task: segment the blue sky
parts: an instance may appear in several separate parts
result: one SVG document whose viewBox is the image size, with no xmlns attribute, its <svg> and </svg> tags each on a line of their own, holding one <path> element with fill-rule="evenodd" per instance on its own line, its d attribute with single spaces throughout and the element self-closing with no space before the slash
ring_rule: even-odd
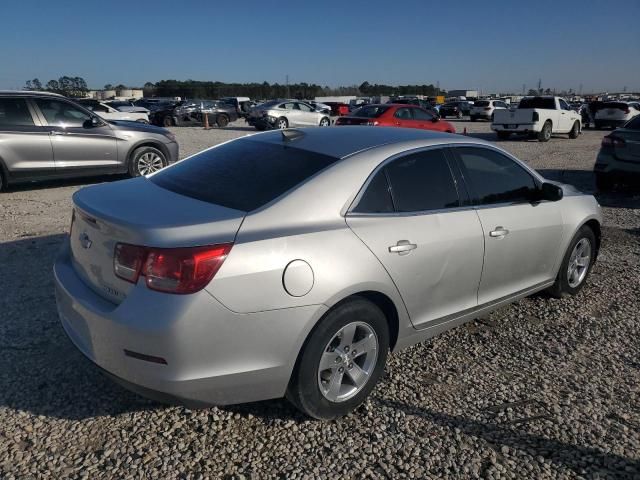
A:
<svg viewBox="0 0 640 480">
<path fill-rule="evenodd" d="M 82 76 L 93 89 L 108 83 L 138 86 L 145 82 L 171 78 L 246 82 L 253 81 L 285 82 L 286 73 L 291 83 L 303 81 L 331 86 L 370 83 L 403 84 L 440 82 L 442 89 L 478 88 L 485 92 L 530 89 L 541 79 L 543 87 L 569 88 L 596 91 L 640 90 L 640 0 L 609 1 L 539 0 L 532 2 L 508 1 L 336 1 L 308 2 L 303 0 L 183 1 L 44 1 L 4 0 L 2 7 L 3 22 L 0 34 L 0 88 L 22 87 L 27 79 L 38 78 L 43 82 L 63 75 Z"/>
</svg>

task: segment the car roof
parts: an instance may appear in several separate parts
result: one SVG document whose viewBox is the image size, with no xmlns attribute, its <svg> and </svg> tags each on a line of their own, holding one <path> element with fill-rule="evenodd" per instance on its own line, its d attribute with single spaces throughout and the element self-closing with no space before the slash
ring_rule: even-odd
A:
<svg viewBox="0 0 640 480">
<path fill-rule="evenodd" d="M 64 97 L 64 96 L 56 93 L 41 91 L 16 90 L 15 90 L 0 90 L 0 96 L 15 96 L 22 97 L 43 96 L 47 96 Z"/>
<path fill-rule="evenodd" d="M 274 144 L 289 144 L 294 147 L 338 158 L 343 158 L 362 151 L 387 145 L 413 144 L 417 141 L 423 142 L 424 146 L 453 143 L 475 143 L 482 145 L 489 143 L 474 138 L 441 132 L 404 128 L 360 126 L 345 126 L 341 127 L 290 129 L 288 130 L 299 135 L 290 141 L 284 140 L 284 135 L 281 130 L 271 131 L 244 137 L 247 141 L 255 141 Z"/>
</svg>

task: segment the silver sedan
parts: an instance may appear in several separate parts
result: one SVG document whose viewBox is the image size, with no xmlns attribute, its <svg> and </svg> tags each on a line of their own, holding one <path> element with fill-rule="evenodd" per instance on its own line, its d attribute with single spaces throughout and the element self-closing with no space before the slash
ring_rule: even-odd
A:
<svg viewBox="0 0 640 480">
<path fill-rule="evenodd" d="M 71 233 L 54 267 L 57 302 L 62 325 L 77 348 L 115 380 L 137 392 L 166 401 L 179 401 L 188 405 L 240 403 L 285 396 L 308 416 L 329 420 L 348 413 L 366 399 L 382 373 L 388 352 L 400 350 L 540 290 L 559 296 L 579 293 L 599 252 L 602 215 L 595 199 L 566 185 L 549 182 L 519 160 L 490 143 L 461 136 L 408 129 L 353 127 L 346 129 L 316 129 L 273 131 L 224 143 L 149 176 L 83 188 L 74 194 Z"/>
</svg>

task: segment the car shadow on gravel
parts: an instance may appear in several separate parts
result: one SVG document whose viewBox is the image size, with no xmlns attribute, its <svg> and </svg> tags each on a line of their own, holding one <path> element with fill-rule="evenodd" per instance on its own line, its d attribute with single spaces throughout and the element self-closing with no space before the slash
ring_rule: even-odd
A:
<svg viewBox="0 0 640 480">
<path fill-rule="evenodd" d="M 458 429 L 464 434 L 483 439 L 500 457 L 502 446 L 525 452 L 534 458 L 541 457 L 547 460 L 564 466 L 582 477 L 609 478 L 635 478 L 630 472 L 640 472 L 640 462 L 612 453 L 607 453 L 595 448 L 570 444 L 526 432 L 516 424 L 511 427 L 490 424 L 431 410 L 376 396 L 373 401 L 384 407 L 402 411 L 408 415 L 419 417 L 436 425 L 450 429 Z"/>
<path fill-rule="evenodd" d="M 106 378 L 71 344 L 59 323 L 55 301 L 52 267 L 56 255 L 65 236 L 61 234 L 27 238 L 0 244 L 0 262 L 3 274 L 0 278 L 0 393 L 0 406 L 39 415 L 68 419 L 83 419 L 103 415 L 115 415 L 123 413 L 165 407 L 129 392 Z"/>
</svg>

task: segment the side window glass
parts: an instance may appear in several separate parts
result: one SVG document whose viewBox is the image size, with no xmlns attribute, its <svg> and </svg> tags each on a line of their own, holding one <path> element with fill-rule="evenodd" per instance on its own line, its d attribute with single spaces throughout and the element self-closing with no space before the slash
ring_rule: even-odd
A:
<svg viewBox="0 0 640 480">
<path fill-rule="evenodd" d="M 399 108 L 394 115 L 395 118 L 406 120 L 411 120 L 412 118 L 411 113 L 409 108 Z"/>
<path fill-rule="evenodd" d="M 413 118 L 416 120 L 420 120 L 429 121 L 433 119 L 433 116 L 429 113 L 421 109 L 417 108 L 413 109 Z"/>
<path fill-rule="evenodd" d="M 385 167 L 389 180 L 396 211 L 403 212 L 417 212 L 457 207 L 460 205 L 457 191 L 452 174 L 442 149 L 435 149 L 413 154 L 397 159 Z"/>
<path fill-rule="evenodd" d="M 71 127 L 82 127 L 84 122 L 90 119 L 89 115 L 82 110 L 66 102 L 52 99 L 38 98 L 36 101 L 45 118 L 50 126 Z"/>
<path fill-rule="evenodd" d="M 529 202 L 536 187 L 533 177 L 523 168 L 515 162 L 501 153 L 487 148 L 465 147 L 456 147 L 455 150 L 458 154 L 465 169 L 465 175 L 475 194 L 475 200 L 477 204 L 482 205 L 505 203 L 522 203 Z"/>
<path fill-rule="evenodd" d="M 21 98 L 0 98 L 0 127 L 34 126 L 35 125 L 25 99 Z"/>
<path fill-rule="evenodd" d="M 384 170 L 380 170 L 370 182 L 356 207 L 353 211 L 357 213 L 388 213 L 394 211 L 392 200 L 386 176 Z"/>
<path fill-rule="evenodd" d="M 296 105 L 299 105 L 300 110 L 307 112 L 312 112 L 313 110 L 311 107 L 305 104 L 301 103 L 300 103 Z"/>
</svg>

